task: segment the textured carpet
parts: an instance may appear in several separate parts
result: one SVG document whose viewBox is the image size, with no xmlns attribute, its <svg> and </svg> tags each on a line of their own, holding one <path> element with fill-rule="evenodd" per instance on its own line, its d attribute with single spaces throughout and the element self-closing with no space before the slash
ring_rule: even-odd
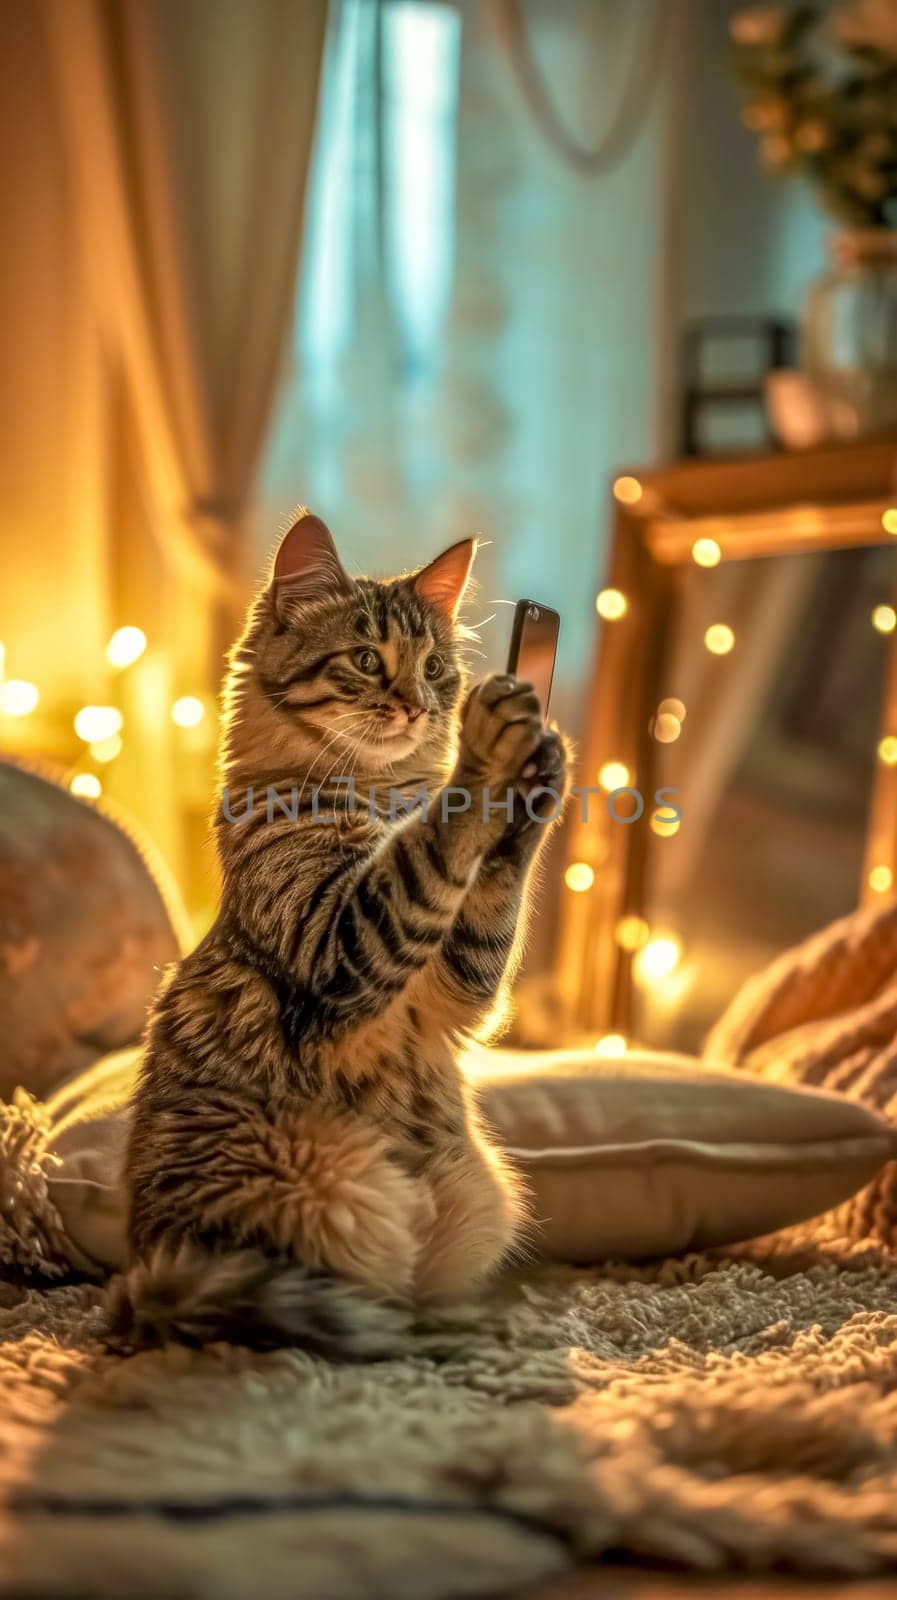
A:
<svg viewBox="0 0 897 1600">
<path fill-rule="evenodd" d="M 701 1568 L 782 1566 L 817 1572 L 874 1572 L 897 1564 L 897 1266 L 871 1246 L 797 1248 L 761 1259 L 690 1258 L 647 1269 L 546 1270 L 504 1286 L 452 1327 L 423 1337 L 411 1358 L 364 1369 L 331 1367 L 292 1350 L 261 1356 L 223 1346 L 118 1357 L 103 1350 L 102 1294 L 86 1285 L 29 1293 L 0 1288 L 0 1586 L 5 1594 L 108 1597 L 392 1597 L 510 1594 L 572 1563 L 623 1550 Z"/>
</svg>

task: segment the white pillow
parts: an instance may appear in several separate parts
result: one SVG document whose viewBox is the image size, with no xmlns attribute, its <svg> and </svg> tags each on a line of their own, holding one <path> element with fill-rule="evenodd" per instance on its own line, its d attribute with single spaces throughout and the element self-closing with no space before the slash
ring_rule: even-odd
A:
<svg viewBox="0 0 897 1600">
<path fill-rule="evenodd" d="M 634 1052 L 612 1060 L 581 1052 L 520 1052 L 478 1049 L 468 1053 L 468 1073 L 481 1085 L 481 1105 L 500 1140 L 527 1175 L 534 1198 L 543 1254 L 572 1262 L 664 1256 L 746 1240 L 819 1215 L 856 1193 L 897 1153 L 897 1128 L 863 1105 L 833 1093 L 769 1083 L 674 1053 Z"/>
<path fill-rule="evenodd" d="M 681 1056 L 642 1052 L 607 1061 L 585 1052 L 512 1052 L 477 1048 L 465 1057 L 465 1068 L 478 1087 L 483 1110 L 496 1136 L 524 1170 L 533 1192 L 538 1247 L 549 1258 L 577 1262 L 662 1256 L 744 1240 L 820 1214 L 859 1191 L 897 1151 L 897 1130 L 858 1102 L 830 1093 L 769 1083 Z M 132 1048 L 103 1059 L 55 1096 L 48 1107 L 54 1125 L 50 1148 L 62 1160 L 48 1183 L 72 1246 L 72 1263 L 83 1270 L 116 1268 L 124 1257 L 124 1211 L 118 1180 L 127 1133 L 127 1102 L 140 1054 Z"/>
</svg>

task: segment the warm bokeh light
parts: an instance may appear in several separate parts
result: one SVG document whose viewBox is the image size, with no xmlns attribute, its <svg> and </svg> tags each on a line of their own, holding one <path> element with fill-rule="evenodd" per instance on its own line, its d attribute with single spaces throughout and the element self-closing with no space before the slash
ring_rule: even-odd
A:
<svg viewBox="0 0 897 1600">
<path fill-rule="evenodd" d="M 678 719 L 680 723 L 685 721 L 687 713 L 685 705 L 680 699 L 673 697 L 667 697 L 661 701 L 658 707 L 658 713 L 659 715 L 668 713 Z"/>
<path fill-rule="evenodd" d="M 795 143 L 799 149 L 807 153 L 814 154 L 824 150 L 830 142 L 831 134 L 829 129 L 823 120 L 814 118 L 801 123 L 795 131 Z"/>
<path fill-rule="evenodd" d="M 567 888 L 574 892 L 579 893 L 588 891 L 593 885 L 595 876 L 593 868 L 589 864 L 582 862 L 576 862 L 567 867 L 564 879 Z"/>
<path fill-rule="evenodd" d="M 2 683 L 5 677 L 6 653 L 6 648 L 4 643 L 0 640 L 0 683 Z"/>
<path fill-rule="evenodd" d="M 892 606 L 883 604 L 875 607 L 871 618 L 874 629 L 883 634 L 891 634 L 897 626 L 897 612 Z"/>
<path fill-rule="evenodd" d="M 116 733 L 102 740 L 92 742 L 89 747 L 91 757 L 101 763 L 107 763 L 116 759 L 121 752 L 123 746 L 121 736 Z"/>
<path fill-rule="evenodd" d="M 122 713 L 114 706 L 88 705 L 80 709 L 74 720 L 75 733 L 86 743 L 91 744 L 111 738 L 120 732 L 123 724 Z"/>
<path fill-rule="evenodd" d="M 888 765 L 897 765 L 897 737 L 889 735 L 882 738 L 878 745 L 878 754 L 881 761 Z"/>
<path fill-rule="evenodd" d="M 39 703 L 40 695 L 36 685 L 26 680 L 11 679 L 0 685 L 0 710 L 11 716 L 22 717 L 34 711 Z"/>
<path fill-rule="evenodd" d="M 882 518 L 882 525 L 885 532 L 891 535 L 897 535 L 897 507 L 885 509 Z"/>
<path fill-rule="evenodd" d="M 870 888 L 877 893 L 887 893 L 893 886 L 893 872 L 887 865 L 877 865 L 870 870 L 867 880 Z"/>
<path fill-rule="evenodd" d="M 635 505 L 642 497 L 643 491 L 642 486 L 636 478 L 624 474 L 615 480 L 613 486 L 613 493 L 617 501 L 625 505 Z"/>
<path fill-rule="evenodd" d="M 205 715 L 205 708 L 202 701 L 194 696 L 184 696 L 177 699 L 172 705 L 171 712 L 172 719 L 176 725 L 182 728 L 191 728 L 197 726 L 203 719 Z"/>
<path fill-rule="evenodd" d="M 779 134 L 770 134 L 762 139 L 760 148 L 761 160 L 766 167 L 773 171 L 780 171 L 788 165 L 792 153 L 790 141 L 784 136 Z"/>
<path fill-rule="evenodd" d="M 698 565 L 705 568 L 711 568 L 718 565 L 722 556 L 721 546 L 713 538 L 698 538 L 692 546 L 691 554 L 694 562 Z"/>
<path fill-rule="evenodd" d="M 682 952 L 681 941 L 673 935 L 664 935 L 651 938 L 635 957 L 633 964 L 633 975 L 636 982 L 643 986 L 649 986 L 662 982 L 675 971 L 680 961 Z"/>
<path fill-rule="evenodd" d="M 735 636 L 733 631 L 727 624 L 712 624 L 706 631 L 704 635 L 704 644 L 709 652 L 716 655 L 723 655 L 728 653 L 734 648 Z"/>
<path fill-rule="evenodd" d="M 78 797 L 96 799 L 102 794 L 102 786 L 100 780 L 94 773 L 79 773 L 72 778 L 70 785 L 71 792 Z"/>
<path fill-rule="evenodd" d="M 107 659 L 114 668 L 124 668 L 136 662 L 146 649 L 147 639 L 144 631 L 135 626 L 122 626 L 112 635 L 106 648 Z"/>
<path fill-rule="evenodd" d="M 628 914 L 617 921 L 614 934 L 615 940 L 621 949 L 630 952 L 634 952 L 642 948 L 647 942 L 650 935 L 650 929 L 648 923 L 641 917 L 635 914 Z"/>
<path fill-rule="evenodd" d="M 651 816 L 649 825 L 653 834 L 664 838 L 673 836 L 678 832 L 681 825 L 681 818 L 674 816 L 665 816 L 662 809 L 658 809 Z"/>
<path fill-rule="evenodd" d="M 627 1046 L 626 1039 L 619 1033 L 608 1033 L 597 1040 L 595 1047 L 595 1052 L 599 1057 L 610 1058 L 619 1057 L 626 1054 Z"/>
<path fill-rule="evenodd" d="M 598 776 L 601 787 L 608 793 L 630 786 L 631 778 L 629 770 L 624 763 L 617 761 L 608 761 L 600 768 Z"/>
<path fill-rule="evenodd" d="M 602 589 L 596 599 L 596 609 L 599 615 L 605 620 L 618 620 L 626 613 L 628 602 L 622 592 L 613 588 Z"/>
<path fill-rule="evenodd" d="M 671 712 L 659 712 L 653 723 L 652 733 L 655 740 L 661 743 L 667 744 L 675 742 L 681 734 L 681 720 Z"/>
<path fill-rule="evenodd" d="M 732 39 L 738 44 L 767 46 L 776 45 L 783 22 L 778 8 L 753 6 L 736 12 L 729 22 L 729 32 Z"/>
</svg>

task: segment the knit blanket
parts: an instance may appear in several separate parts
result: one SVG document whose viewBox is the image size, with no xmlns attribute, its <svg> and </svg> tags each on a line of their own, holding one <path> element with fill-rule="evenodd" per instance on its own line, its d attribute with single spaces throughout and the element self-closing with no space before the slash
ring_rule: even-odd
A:
<svg viewBox="0 0 897 1600">
<path fill-rule="evenodd" d="M 746 984 L 709 1035 L 705 1052 L 708 1058 L 729 1063 L 771 1081 L 801 1083 L 840 1092 L 897 1121 L 897 903 L 849 914 L 788 952 Z M 834 1229 L 856 1239 L 874 1238 L 893 1248 L 897 1243 L 897 1163 L 889 1163 L 869 1186 L 839 1210 Z"/>
</svg>

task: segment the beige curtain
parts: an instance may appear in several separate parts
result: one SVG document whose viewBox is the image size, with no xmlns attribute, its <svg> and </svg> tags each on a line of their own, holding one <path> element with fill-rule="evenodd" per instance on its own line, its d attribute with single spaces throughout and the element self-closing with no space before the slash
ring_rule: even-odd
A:
<svg viewBox="0 0 897 1600">
<path fill-rule="evenodd" d="M 239 577 L 241 524 L 273 398 L 294 299 L 305 185 L 311 150 L 326 19 L 324 0 L 42 0 L 88 274 L 108 345 L 121 363 L 148 477 L 155 531 L 179 563 L 187 562 L 211 589 L 226 593 Z"/>
<path fill-rule="evenodd" d="M 172 867 L 200 931 L 212 914 L 217 894 L 207 821 L 214 791 L 215 705 L 225 647 L 233 638 L 245 605 L 254 559 L 245 542 L 245 518 L 291 326 L 326 22 L 326 0 L 38 0 L 46 67 L 45 114 L 58 126 L 65 214 L 72 218 L 85 289 L 83 313 L 97 350 L 99 403 L 87 409 L 80 394 L 93 491 L 95 567 L 89 586 L 99 620 L 79 648 L 84 660 L 82 700 L 115 701 L 124 713 L 124 749 L 102 776 L 104 792 L 144 824 Z M 78 756 L 70 730 L 77 701 L 65 689 L 49 704 L 52 673 L 42 665 L 43 704 L 56 721 L 35 733 L 63 767 Z M 105 637 L 123 622 L 143 627 L 150 643 L 142 660 L 117 679 L 102 656 Z M 169 714 L 176 698 L 202 696 L 207 712 L 201 727 L 183 730 Z M 56 517 L 40 533 L 58 563 L 70 534 Z M 73 353 L 61 349 L 58 358 L 67 372 Z"/>
</svg>

